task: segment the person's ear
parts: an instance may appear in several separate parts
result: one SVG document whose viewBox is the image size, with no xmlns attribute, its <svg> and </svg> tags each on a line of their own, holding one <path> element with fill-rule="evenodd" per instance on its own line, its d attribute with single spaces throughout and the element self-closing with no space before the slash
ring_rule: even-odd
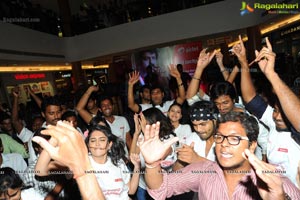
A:
<svg viewBox="0 0 300 200">
<path fill-rule="evenodd" d="M 254 153 L 257 146 L 257 141 L 252 141 L 249 147 L 250 152 Z"/>
</svg>

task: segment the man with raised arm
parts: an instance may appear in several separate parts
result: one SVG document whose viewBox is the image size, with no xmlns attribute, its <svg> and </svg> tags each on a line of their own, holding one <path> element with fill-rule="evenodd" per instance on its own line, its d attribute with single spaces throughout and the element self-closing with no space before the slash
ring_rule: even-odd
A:
<svg viewBox="0 0 300 200">
<path fill-rule="evenodd" d="M 128 87 L 128 97 L 127 95 L 128 101 L 128 106 L 131 110 L 135 112 L 139 110 L 141 105 L 151 105 L 150 98 L 150 90 L 151 90 L 150 86 L 144 85 L 141 89 L 143 90 L 140 92 L 139 93 L 141 100 L 140 104 L 138 104 L 135 102 L 134 95 L 134 86 L 138 81 L 139 83 L 140 73 L 136 71 L 135 71 L 129 74 Z"/>
<path fill-rule="evenodd" d="M 271 106 L 258 95 L 252 82 L 248 63 L 246 57 L 246 51 L 243 43 L 240 37 L 240 43 L 233 46 L 233 51 L 237 56 L 241 65 L 241 89 L 243 98 L 246 104 L 246 108 L 265 124 L 270 129 L 267 144 L 267 156 L 268 162 L 282 168 L 285 172 L 284 175 L 288 177 L 296 186 L 297 184 L 296 178 L 298 171 L 297 167 L 300 160 L 299 153 L 300 155 L 300 147 L 299 132 L 295 131 L 295 127 L 298 116 L 293 110 L 297 110 L 298 115 L 300 110 L 298 107 L 299 100 L 278 76 L 274 69 L 276 56 L 267 37 L 266 41 L 267 47 L 263 47 L 260 52 L 256 51 L 256 57 L 255 61 L 257 61 L 260 68 L 272 85 L 276 95 L 274 105 Z M 282 94 L 285 93 L 286 97 Z"/>
<path fill-rule="evenodd" d="M 193 191 L 198 192 L 199 199 L 246 199 L 260 199 L 271 200 L 276 199 L 280 200 L 289 199 L 297 199 L 300 194 L 300 190 L 291 183 L 289 179 L 280 176 L 281 171 L 271 165 L 259 160 L 253 153 L 257 145 L 258 125 L 257 121 L 252 117 L 245 113 L 231 112 L 222 116 L 218 121 L 217 133 L 214 137 L 216 144 L 216 150 L 217 162 L 207 161 L 191 164 L 175 173 L 163 173 L 159 164 L 161 158 L 172 143 L 176 142 L 179 138 L 175 138 L 166 143 L 162 143 L 159 139 L 159 122 L 151 126 L 148 125 L 144 134 L 144 140 L 139 142 L 140 148 L 146 163 L 146 167 L 145 178 L 149 193 L 154 199 L 159 200 L 165 199 L 173 195 L 177 195 L 189 191 Z"/>
<path fill-rule="evenodd" d="M 178 86 L 178 94 L 177 98 L 174 100 L 168 101 L 163 101 L 165 93 L 162 85 L 156 85 L 152 86 L 150 93 L 151 95 L 151 104 L 138 104 L 134 102 L 133 93 L 133 85 L 138 82 L 139 73 L 135 72 L 129 75 L 129 79 L 128 84 L 129 84 L 128 95 L 128 105 L 131 110 L 136 113 L 138 113 L 152 107 L 156 107 L 160 110 L 166 115 L 171 104 L 173 104 L 175 100 L 179 104 L 183 104 L 185 100 L 185 92 L 181 78 L 180 74 L 177 69 L 176 66 L 172 65 L 169 68 L 171 76 L 172 76 L 176 79 Z"/>
</svg>

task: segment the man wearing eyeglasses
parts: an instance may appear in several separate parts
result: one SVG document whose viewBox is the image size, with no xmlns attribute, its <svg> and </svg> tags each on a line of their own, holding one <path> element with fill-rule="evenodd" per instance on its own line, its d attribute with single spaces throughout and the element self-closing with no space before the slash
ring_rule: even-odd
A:
<svg viewBox="0 0 300 200">
<path fill-rule="evenodd" d="M 198 192 L 198 199 L 241 199 L 245 200 L 252 199 L 264 199 L 268 200 L 275 199 L 297 199 L 300 195 L 300 190 L 288 179 L 280 175 L 282 171 L 278 170 L 273 166 L 258 159 L 253 153 L 257 145 L 258 127 L 257 121 L 251 116 L 244 113 L 231 112 L 224 115 L 218 119 L 217 133 L 214 137 L 216 144 L 215 150 L 217 158 L 217 162 L 207 161 L 191 164 L 175 173 L 162 173 L 159 163 L 161 158 L 169 146 L 179 139 L 174 137 L 167 145 L 159 141 L 159 123 L 146 127 L 145 136 L 145 140 L 139 143 L 140 148 L 146 163 L 146 167 L 145 178 L 149 194 L 155 199 L 160 200 L 189 191 Z"/>
</svg>

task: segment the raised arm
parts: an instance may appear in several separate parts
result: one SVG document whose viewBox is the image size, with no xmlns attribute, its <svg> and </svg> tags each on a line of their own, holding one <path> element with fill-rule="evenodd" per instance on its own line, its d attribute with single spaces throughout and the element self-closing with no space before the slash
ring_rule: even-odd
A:
<svg viewBox="0 0 300 200">
<path fill-rule="evenodd" d="M 239 71 L 238 66 L 235 65 L 232 70 L 230 74 L 229 72 L 226 68 L 223 63 L 223 54 L 221 52 L 217 52 L 216 55 L 216 60 L 224 79 L 225 80 L 233 84 L 235 83 L 233 83 Z"/>
<path fill-rule="evenodd" d="M 41 108 L 42 100 L 43 99 L 41 99 L 34 93 L 30 87 L 31 86 L 28 86 L 24 89 L 27 90 L 30 95 L 34 100 L 37 104 L 39 108 Z"/>
<path fill-rule="evenodd" d="M 220 73 L 221 72 L 224 79 L 224 80 L 228 80 L 229 76 L 229 73 L 223 63 L 223 55 L 219 50 L 216 54 L 216 61 L 220 69 Z"/>
<path fill-rule="evenodd" d="M 263 47 L 261 51 L 260 52 L 256 51 L 256 57 L 255 61 L 259 63 L 258 64 L 261 70 L 265 75 L 266 77 L 270 82 L 279 100 L 283 110 L 289 121 L 298 132 L 300 132 L 300 120 L 299 116 L 300 108 L 300 101 L 299 99 L 294 93 L 283 81 L 274 70 L 275 64 L 275 60 L 276 54 L 272 51 L 272 47 L 267 37 L 266 40 L 267 47 Z"/>
<path fill-rule="evenodd" d="M 139 106 L 134 100 L 134 89 L 133 91 L 134 86 L 139 80 L 139 72 L 135 71 L 130 74 L 129 73 L 128 88 L 128 106 L 133 112 L 138 113 L 139 111 Z"/>
<path fill-rule="evenodd" d="M 169 66 L 169 68 L 171 76 L 173 76 L 176 80 L 178 88 L 178 95 L 176 99 L 176 102 L 179 104 L 183 104 L 185 100 L 185 91 L 184 86 L 182 81 L 181 76 L 176 66 L 172 64 L 172 65 Z"/>
<path fill-rule="evenodd" d="M 37 136 L 32 139 L 33 141 L 38 143 L 48 152 L 51 158 L 68 167 L 73 173 L 83 199 L 86 200 L 104 200 L 105 198 L 97 181 L 95 174 L 91 173 L 92 167 L 88 157 L 88 153 L 86 145 L 81 135 L 70 123 L 64 122 L 59 121 L 56 126 L 48 126 L 47 130 L 43 130 L 42 133 L 43 134 L 49 135 L 57 140 L 57 146 L 53 145 L 47 141 L 43 138 Z"/>
<path fill-rule="evenodd" d="M 12 123 L 17 133 L 17 134 L 21 134 L 20 133 L 22 130 L 24 126 L 22 122 L 20 121 L 18 113 L 18 99 L 20 95 L 19 96 L 20 91 L 18 86 L 16 86 L 13 90 L 12 92 L 13 96 L 12 113 Z"/>
<path fill-rule="evenodd" d="M 130 154 L 139 154 L 140 152 L 140 150 L 138 146 L 137 145 L 138 139 L 141 132 L 141 128 L 140 123 L 138 118 L 138 114 L 135 113 L 134 115 L 135 131 L 133 135 L 132 141 L 130 149 Z"/>
<path fill-rule="evenodd" d="M 139 142 L 141 152 L 145 160 L 146 166 L 145 177 L 146 183 L 148 188 L 153 189 L 158 189 L 162 183 L 163 181 L 163 176 L 161 172 L 160 162 L 171 146 L 174 143 L 178 141 L 177 137 L 172 138 L 172 139 L 165 143 L 162 142 L 159 138 L 159 134 L 160 122 L 156 122 L 158 123 L 151 125 L 146 125 L 146 127 L 144 133 L 144 140 Z"/>
<path fill-rule="evenodd" d="M 139 154 L 130 154 L 130 159 L 134 166 L 133 173 L 133 174 L 129 183 L 129 192 L 127 192 L 131 195 L 135 194 L 135 193 L 137 189 L 139 184 L 140 168 L 140 161 L 141 163 L 139 156 Z"/>
<path fill-rule="evenodd" d="M 200 53 L 199 55 L 196 69 L 189 86 L 186 95 L 186 99 L 191 98 L 197 94 L 202 74 L 204 70 L 208 65 L 211 61 L 214 56 L 215 56 L 216 52 L 217 51 L 209 52 L 207 54 L 206 50 L 208 49 L 203 49 Z"/>
<path fill-rule="evenodd" d="M 97 91 L 99 90 L 99 86 L 90 86 L 85 93 L 84 93 L 76 106 L 76 110 L 77 110 L 79 114 L 86 123 L 89 124 L 92 118 L 93 118 L 92 114 L 91 114 L 85 109 L 86 103 L 87 105 L 88 100 L 92 93 Z"/>
<path fill-rule="evenodd" d="M 245 47 L 241 38 L 241 36 L 239 36 L 239 43 L 235 44 L 233 47 L 233 52 L 237 57 L 241 65 L 241 91 L 243 99 L 245 102 L 246 103 L 250 102 L 256 95 L 256 91 L 252 81 L 251 78 L 250 71 L 246 55 L 246 51 Z"/>
<path fill-rule="evenodd" d="M 239 69 L 237 65 L 235 65 L 232 70 L 232 71 L 229 76 L 227 80 L 229 82 L 233 84 L 234 84 L 234 81 L 239 71 Z"/>
</svg>

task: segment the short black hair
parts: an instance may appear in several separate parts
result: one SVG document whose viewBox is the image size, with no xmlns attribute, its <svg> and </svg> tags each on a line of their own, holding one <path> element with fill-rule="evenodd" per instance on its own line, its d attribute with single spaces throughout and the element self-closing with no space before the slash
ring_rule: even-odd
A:
<svg viewBox="0 0 300 200">
<path fill-rule="evenodd" d="M 113 101 L 111 97 L 107 96 L 102 96 L 101 98 L 100 96 L 99 102 L 99 106 L 101 106 L 101 103 L 105 100 L 109 100 L 112 105 L 113 105 Z"/>
<path fill-rule="evenodd" d="M 77 116 L 75 112 L 73 111 L 68 111 L 64 112 L 64 113 L 61 118 L 61 120 L 65 120 L 70 117 L 75 117 L 77 120 Z"/>
<path fill-rule="evenodd" d="M 11 116 L 5 112 L 1 111 L 0 112 L 0 122 L 1 124 L 4 120 L 11 119 Z"/>
<path fill-rule="evenodd" d="M 143 93 L 145 89 L 149 89 L 151 92 L 151 88 L 150 85 L 146 85 L 148 84 L 144 85 L 139 89 L 139 93 Z"/>
<path fill-rule="evenodd" d="M 151 87 L 150 93 L 154 90 L 156 89 L 160 89 L 161 92 L 164 93 L 164 88 L 160 85 L 154 85 Z"/>
<path fill-rule="evenodd" d="M 44 112 L 45 112 L 47 107 L 51 105 L 57 106 L 61 107 L 62 103 L 59 98 L 58 96 L 52 96 L 48 97 L 45 97 L 42 102 L 41 107 L 41 111 Z"/>
<path fill-rule="evenodd" d="M 221 81 L 223 82 L 218 82 L 213 85 L 210 90 L 210 96 L 212 100 L 213 101 L 217 99 L 219 97 L 223 95 L 229 95 L 230 97 L 233 101 L 237 100 L 237 96 L 236 91 L 234 87 L 230 82 L 226 81 Z"/>
<path fill-rule="evenodd" d="M 157 59 L 158 56 L 158 53 L 156 49 L 152 49 L 150 50 L 145 50 L 140 52 L 140 57 L 142 58 L 145 53 L 148 53 L 155 54 Z"/>
<path fill-rule="evenodd" d="M 230 112 L 225 114 L 219 117 L 217 123 L 217 129 L 218 129 L 220 124 L 222 123 L 231 122 L 239 122 L 244 128 L 250 143 L 257 140 L 259 132 L 259 126 L 257 120 L 252 116 L 246 113 L 240 112 L 236 112 L 232 111 Z"/>
<path fill-rule="evenodd" d="M 0 180 L 0 195 L 4 195 L 3 194 L 7 195 L 8 191 L 8 189 L 15 189 L 20 188 L 23 186 L 23 182 L 19 175 L 11 168 L 7 167 L 4 167 L 0 169 L 0 175 L 1 173 Z"/>
</svg>

